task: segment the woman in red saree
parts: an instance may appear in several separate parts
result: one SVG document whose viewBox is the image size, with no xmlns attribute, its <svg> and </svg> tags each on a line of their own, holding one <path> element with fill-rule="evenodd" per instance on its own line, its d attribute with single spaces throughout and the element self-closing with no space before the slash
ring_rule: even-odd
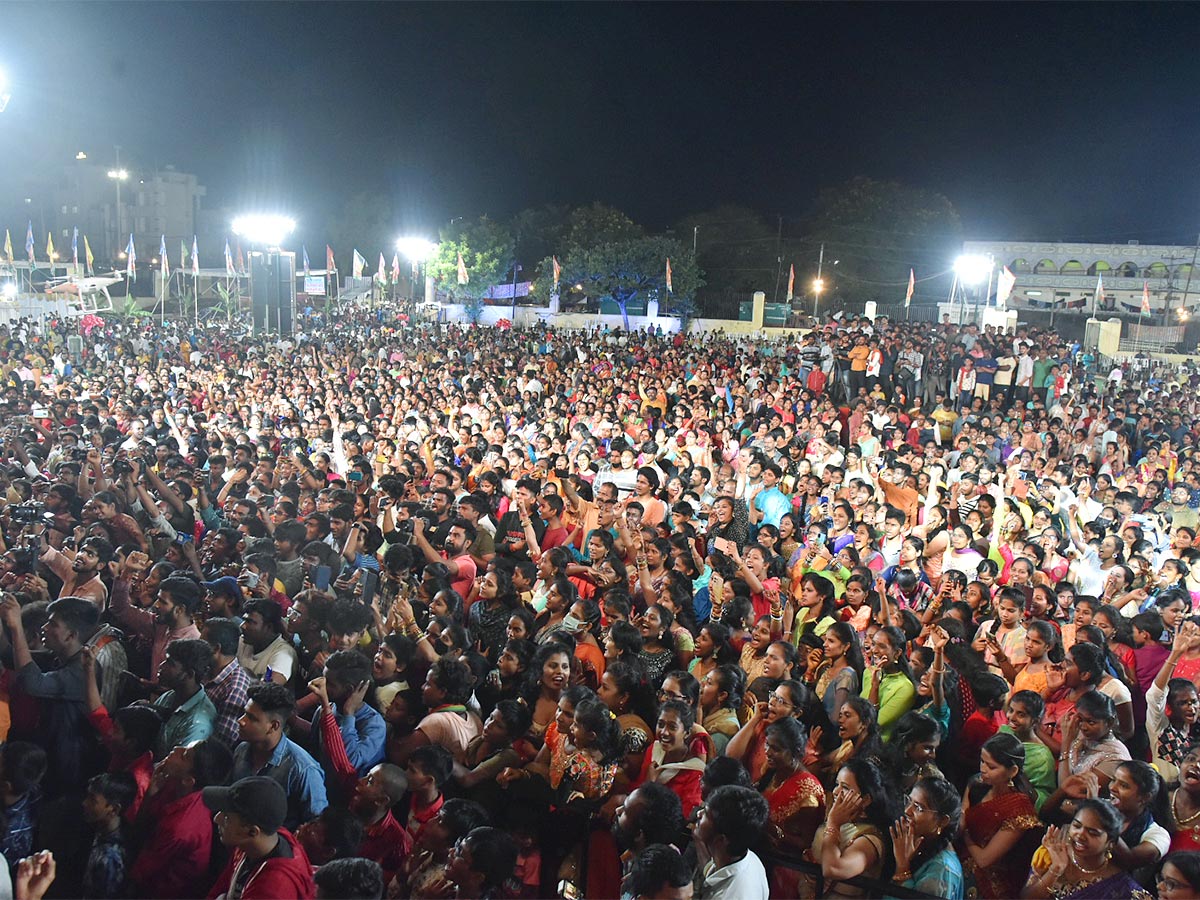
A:
<svg viewBox="0 0 1200 900">
<path fill-rule="evenodd" d="M 964 799 L 964 829 L 961 850 L 965 874 L 974 881 L 978 897 L 985 898 L 1010 898 L 1019 896 L 1028 874 L 1031 858 L 1041 839 L 1042 829 L 1034 804 L 1035 792 L 1023 772 L 1026 748 L 1015 735 L 1000 732 L 985 743 L 981 752 L 980 773 L 968 786 Z"/>
<path fill-rule="evenodd" d="M 800 855 L 811 847 L 815 834 L 825 815 L 825 792 L 819 780 L 803 766 L 803 762 L 807 741 L 803 726 L 795 718 L 783 718 L 769 726 L 766 733 L 767 772 L 757 786 L 768 802 L 770 811 L 767 835 L 773 849 L 780 853 Z M 798 897 L 800 889 L 800 876 L 797 870 L 775 867 L 771 875 L 770 894 L 774 897 Z"/>
</svg>

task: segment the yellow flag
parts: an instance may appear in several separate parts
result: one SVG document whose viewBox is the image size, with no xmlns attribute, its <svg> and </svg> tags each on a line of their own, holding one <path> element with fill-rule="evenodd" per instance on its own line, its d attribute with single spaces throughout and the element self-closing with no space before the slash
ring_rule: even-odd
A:
<svg viewBox="0 0 1200 900">
<path fill-rule="evenodd" d="M 10 232 L 7 228 L 5 234 L 4 253 L 10 264 L 14 261 Z"/>
<path fill-rule="evenodd" d="M 55 258 L 55 251 L 52 236 L 52 232 L 48 232 L 47 249 L 47 255 L 51 262 L 53 262 Z"/>
<path fill-rule="evenodd" d="M 87 238 L 85 234 L 84 239 L 84 243 L 86 263 L 87 271 L 90 273 L 93 269 L 94 257 Z"/>
</svg>

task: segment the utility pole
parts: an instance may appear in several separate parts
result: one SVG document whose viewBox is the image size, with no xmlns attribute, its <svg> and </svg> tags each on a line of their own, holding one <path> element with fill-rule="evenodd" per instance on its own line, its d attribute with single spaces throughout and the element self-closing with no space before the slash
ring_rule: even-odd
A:
<svg viewBox="0 0 1200 900">
<path fill-rule="evenodd" d="M 814 286 L 814 310 L 813 315 L 814 321 L 817 319 L 819 298 L 824 286 L 823 284 L 822 275 L 824 248 L 824 244 L 822 241 L 819 251 L 818 270 Z"/>
<path fill-rule="evenodd" d="M 1197 255 L 1200 254 L 1200 236 L 1199 234 L 1193 252 L 1192 258 L 1184 288 L 1183 296 L 1180 302 L 1180 307 L 1185 310 L 1191 281 L 1197 260 Z M 1165 323 L 1169 323 L 1169 316 Z M 1169 301 L 1168 303 L 1168 311 L 1169 309 Z"/>
<path fill-rule="evenodd" d="M 698 233 L 698 225 L 694 226 L 693 233 L 693 256 L 695 257 L 697 253 Z"/>
<path fill-rule="evenodd" d="M 783 216 L 778 216 L 777 243 L 777 275 L 773 299 L 773 303 L 777 303 L 782 267 L 782 253 L 781 246 L 782 228 Z"/>
</svg>

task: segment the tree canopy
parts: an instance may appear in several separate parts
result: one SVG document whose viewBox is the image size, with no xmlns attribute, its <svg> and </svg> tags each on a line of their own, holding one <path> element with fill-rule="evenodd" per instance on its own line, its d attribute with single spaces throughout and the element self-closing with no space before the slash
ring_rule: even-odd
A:
<svg viewBox="0 0 1200 900">
<path fill-rule="evenodd" d="M 833 294 L 844 299 L 902 302 L 911 267 L 919 277 L 945 271 L 961 243 L 963 226 L 950 200 L 939 193 L 894 182 L 858 177 L 846 183 L 821 192 L 804 223 L 804 241 L 809 244 L 825 243 L 826 272 Z M 837 270 L 832 269 L 831 262 L 838 259 Z"/>
<path fill-rule="evenodd" d="M 514 238 L 507 227 L 490 219 L 486 215 L 474 222 L 456 221 L 442 230 L 437 254 L 429 263 L 428 270 L 441 290 L 458 302 L 479 301 L 495 285 L 504 281 L 514 262 Z M 467 284 L 460 286 L 458 276 L 458 257 L 461 252 L 469 280 Z"/>
</svg>

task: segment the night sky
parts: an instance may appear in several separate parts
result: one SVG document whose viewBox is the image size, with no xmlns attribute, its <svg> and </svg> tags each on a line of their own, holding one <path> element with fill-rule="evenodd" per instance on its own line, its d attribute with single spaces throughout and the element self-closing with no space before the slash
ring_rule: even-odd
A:
<svg viewBox="0 0 1200 900">
<path fill-rule="evenodd" d="M 902 4 L 599 4 L 39 3 L 0 5 L 0 63 L 13 81 L 10 108 L 0 116 L 0 193 L 13 194 L 25 174 L 70 161 L 79 148 L 105 163 L 120 143 L 123 161 L 195 171 L 209 188 L 209 205 L 277 207 L 296 215 L 308 244 L 321 243 L 324 223 L 354 191 L 387 191 L 403 214 L 397 230 L 431 232 L 454 216 L 506 216 L 526 206 L 601 200 L 655 229 L 721 203 L 744 204 L 770 217 L 799 218 L 821 189 L 857 175 L 900 180 L 945 193 L 961 213 L 967 238 L 1193 241 L 1200 224 L 1199 126 L 1194 98 L 1200 67 L 1194 44 L 1200 21 L 1197 5 Z"/>
</svg>

